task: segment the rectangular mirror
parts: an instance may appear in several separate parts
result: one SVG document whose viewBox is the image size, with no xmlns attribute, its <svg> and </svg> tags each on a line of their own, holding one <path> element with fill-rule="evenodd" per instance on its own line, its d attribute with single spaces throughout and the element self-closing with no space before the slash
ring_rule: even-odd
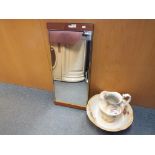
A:
<svg viewBox="0 0 155 155">
<path fill-rule="evenodd" d="M 93 24 L 86 24 L 78 23 L 74 24 L 62 23 L 48 23 L 47 26 L 49 34 L 50 50 L 52 64 L 52 71 L 54 87 L 55 100 L 55 104 L 71 107 L 81 109 L 85 109 L 88 99 L 90 76 L 90 71 L 92 51 L 93 26 Z"/>
</svg>

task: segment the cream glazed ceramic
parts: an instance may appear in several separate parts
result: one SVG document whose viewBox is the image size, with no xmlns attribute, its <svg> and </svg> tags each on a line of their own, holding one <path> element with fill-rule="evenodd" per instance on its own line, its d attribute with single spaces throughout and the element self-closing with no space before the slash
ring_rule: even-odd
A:
<svg viewBox="0 0 155 155">
<path fill-rule="evenodd" d="M 106 114 L 107 116 L 116 117 L 120 115 L 123 111 L 126 105 L 130 103 L 131 99 L 131 96 L 129 94 L 125 94 L 121 95 L 120 93 L 116 92 L 102 91 L 99 95 L 99 100 L 100 98 L 99 104 L 100 110 L 101 108 L 102 113 Z"/>
<path fill-rule="evenodd" d="M 93 124 L 102 129 L 107 131 L 114 132 L 115 132 L 127 129 L 132 123 L 133 121 L 133 111 L 129 103 L 127 104 L 126 105 L 123 111 L 120 115 L 120 116 L 115 118 L 115 120 L 111 121 L 112 122 L 105 120 L 107 119 L 103 118 L 103 114 L 101 110 L 100 109 L 99 105 L 100 99 L 99 94 L 94 96 L 89 100 L 89 101 L 86 108 L 88 117 Z"/>
</svg>

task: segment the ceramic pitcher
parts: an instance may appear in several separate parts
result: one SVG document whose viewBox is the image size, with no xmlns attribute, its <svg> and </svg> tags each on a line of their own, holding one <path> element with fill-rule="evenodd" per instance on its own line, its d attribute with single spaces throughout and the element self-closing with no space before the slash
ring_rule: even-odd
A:
<svg viewBox="0 0 155 155">
<path fill-rule="evenodd" d="M 106 115 L 111 116 L 115 116 L 115 117 L 119 115 L 123 112 L 126 105 L 130 103 L 131 99 L 131 96 L 128 94 L 122 94 L 121 96 L 121 94 L 117 92 L 103 91 L 102 91 L 99 96 L 100 100 L 99 106 L 100 106 L 101 111 L 105 113 Z"/>
</svg>

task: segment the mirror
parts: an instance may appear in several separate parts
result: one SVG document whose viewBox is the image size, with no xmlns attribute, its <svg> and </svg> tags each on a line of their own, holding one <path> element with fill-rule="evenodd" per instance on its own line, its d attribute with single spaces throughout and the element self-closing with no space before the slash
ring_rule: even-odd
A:
<svg viewBox="0 0 155 155">
<path fill-rule="evenodd" d="M 54 87 L 55 101 L 56 104 L 81 109 L 85 109 L 88 99 L 89 94 L 90 70 L 92 50 L 93 25 L 94 24 L 79 24 L 81 23 L 76 24 L 52 23 L 48 23 L 47 25 L 49 33 L 50 49 L 51 58 L 52 64 L 52 71 Z"/>
</svg>

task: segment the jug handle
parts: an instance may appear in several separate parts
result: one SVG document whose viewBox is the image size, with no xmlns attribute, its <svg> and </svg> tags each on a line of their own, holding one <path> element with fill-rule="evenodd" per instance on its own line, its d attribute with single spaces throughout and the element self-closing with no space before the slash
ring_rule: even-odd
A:
<svg viewBox="0 0 155 155">
<path fill-rule="evenodd" d="M 126 101 L 125 104 L 126 105 L 130 103 L 131 99 L 131 95 L 129 94 L 122 94 L 123 99 Z"/>
</svg>

